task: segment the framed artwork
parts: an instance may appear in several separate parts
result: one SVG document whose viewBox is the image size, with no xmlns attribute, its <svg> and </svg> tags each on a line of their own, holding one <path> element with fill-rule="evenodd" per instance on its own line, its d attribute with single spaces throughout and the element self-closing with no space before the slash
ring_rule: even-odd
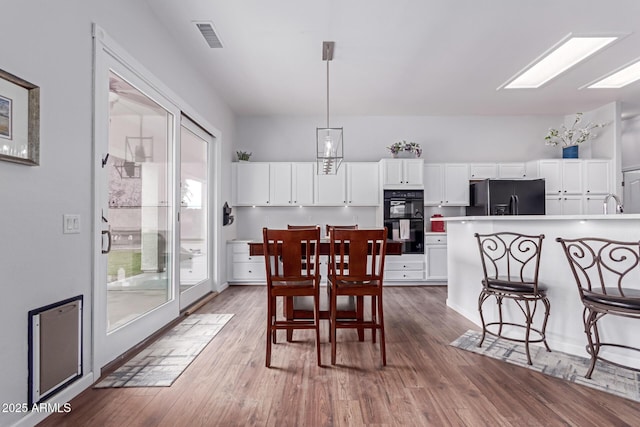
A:
<svg viewBox="0 0 640 427">
<path fill-rule="evenodd" d="M 39 109 L 39 87 L 5 71 L 0 70 L 0 160 L 35 166 L 39 164 L 39 122 L 40 118 Z"/>
</svg>

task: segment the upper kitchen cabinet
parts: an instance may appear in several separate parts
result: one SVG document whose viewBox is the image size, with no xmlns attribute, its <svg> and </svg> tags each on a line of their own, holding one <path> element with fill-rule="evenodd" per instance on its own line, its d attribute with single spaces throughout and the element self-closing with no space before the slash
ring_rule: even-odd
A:
<svg viewBox="0 0 640 427">
<path fill-rule="evenodd" d="M 313 204 L 313 180 L 314 174 L 313 163 L 299 163 L 277 162 L 268 163 L 254 162 L 233 163 L 235 174 L 235 204 L 239 206 L 282 206 L 309 205 Z"/>
<path fill-rule="evenodd" d="M 380 202 L 379 177 L 379 166 L 377 162 L 360 162 L 356 163 L 346 163 L 347 178 L 346 182 L 347 186 L 347 204 L 354 206 L 378 206 Z"/>
<path fill-rule="evenodd" d="M 469 180 L 476 180 L 493 179 L 498 178 L 498 169 L 497 164 L 493 163 L 477 163 L 469 165 Z"/>
<path fill-rule="evenodd" d="M 537 167 L 538 177 L 545 179 L 545 190 L 547 194 L 582 194 L 583 184 L 583 174 L 582 170 L 583 164 L 581 160 L 564 160 L 551 159 L 549 160 L 541 160 L 537 161 Z"/>
<path fill-rule="evenodd" d="M 338 169 L 337 174 L 326 174 L 315 175 L 315 204 L 322 206 L 343 206 L 347 204 L 346 189 L 346 175 L 345 166 L 344 162 Z M 314 167 L 318 167 L 314 163 Z"/>
<path fill-rule="evenodd" d="M 313 204 L 313 178 L 314 174 L 313 163 L 308 162 L 306 163 L 270 163 L 270 206 L 300 206 Z"/>
<path fill-rule="evenodd" d="M 377 162 L 344 162 L 336 175 L 317 175 L 315 182 L 315 206 L 379 206 L 379 167 Z"/>
<path fill-rule="evenodd" d="M 469 164 L 425 164 L 424 169 L 424 204 L 428 206 L 469 206 Z"/>
<path fill-rule="evenodd" d="M 235 173 L 235 179 L 236 183 L 235 194 L 236 194 L 235 201 L 238 206 L 270 206 L 270 163 L 248 162 L 232 163 Z"/>
<path fill-rule="evenodd" d="M 503 179 L 523 179 L 527 178 L 526 168 L 525 163 L 498 163 L 498 178 Z"/>
<path fill-rule="evenodd" d="M 510 163 L 473 163 L 469 165 L 469 179 L 472 180 L 497 179 L 523 179 L 527 177 L 525 163 L 519 163 L 514 162 Z"/>
<path fill-rule="evenodd" d="M 383 187 L 392 189 L 413 188 L 422 188 L 423 184 L 423 179 L 424 159 L 382 159 L 381 162 L 383 178 Z"/>
</svg>

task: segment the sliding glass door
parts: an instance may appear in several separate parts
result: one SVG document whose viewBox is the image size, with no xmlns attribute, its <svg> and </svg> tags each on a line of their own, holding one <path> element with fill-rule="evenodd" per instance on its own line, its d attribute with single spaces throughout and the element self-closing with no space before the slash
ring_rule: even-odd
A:
<svg viewBox="0 0 640 427">
<path fill-rule="evenodd" d="M 180 307 L 185 308 L 203 296 L 211 290 L 211 270 L 210 265 L 212 236 L 210 230 L 209 212 L 210 188 L 209 179 L 210 173 L 209 162 L 212 137 L 189 119 L 183 117 L 181 121 L 180 140 L 180 169 L 179 254 Z"/>
</svg>

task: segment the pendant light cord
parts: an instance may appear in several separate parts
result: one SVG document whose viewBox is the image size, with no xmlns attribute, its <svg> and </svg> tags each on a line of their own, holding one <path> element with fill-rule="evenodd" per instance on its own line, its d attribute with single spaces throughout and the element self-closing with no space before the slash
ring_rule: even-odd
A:
<svg viewBox="0 0 640 427">
<path fill-rule="evenodd" d="M 327 128 L 330 128 L 329 123 L 329 61 L 330 63 L 329 56 L 329 48 L 327 45 L 327 54 L 326 52 L 327 61 L 326 59 L 327 65 Z"/>
</svg>

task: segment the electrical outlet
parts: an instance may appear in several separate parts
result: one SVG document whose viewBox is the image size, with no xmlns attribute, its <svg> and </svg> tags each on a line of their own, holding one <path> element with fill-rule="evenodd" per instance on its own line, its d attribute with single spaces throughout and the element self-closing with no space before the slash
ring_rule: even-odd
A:
<svg viewBox="0 0 640 427">
<path fill-rule="evenodd" d="M 80 214 L 63 214 L 63 234 L 77 234 L 81 232 L 80 223 Z"/>
</svg>

